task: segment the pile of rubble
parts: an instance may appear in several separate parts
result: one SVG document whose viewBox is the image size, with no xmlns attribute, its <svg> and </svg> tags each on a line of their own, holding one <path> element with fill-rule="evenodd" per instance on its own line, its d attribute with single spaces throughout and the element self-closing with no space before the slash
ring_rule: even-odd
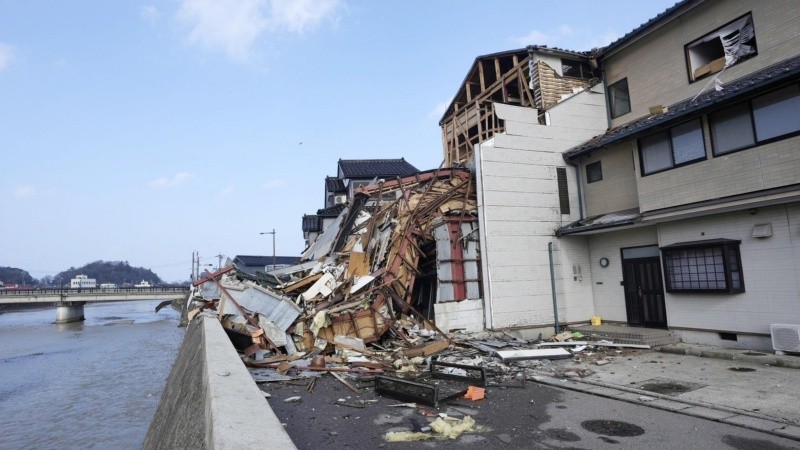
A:
<svg viewBox="0 0 800 450">
<path fill-rule="evenodd" d="M 580 334 L 566 332 L 554 336 L 552 342 L 528 341 L 503 332 L 474 335 L 442 332 L 431 320 L 431 296 L 425 304 L 417 281 L 429 276 L 431 252 L 446 253 L 471 239 L 469 228 L 461 225 L 474 222 L 477 209 L 472 175 L 465 169 L 440 169 L 358 188 L 354 198 L 331 226 L 305 251 L 298 265 L 252 275 L 232 264 L 195 282 L 188 310 L 189 320 L 203 310 L 214 311 L 257 382 L 308 380 L 305 388 L 313 393 L 316 377 L 327 372 L 356 393 L 360 388 L 351 381 L 370 381 L 379 395 L 434 406 L 453 398 L 464 397 L 476 401 L 484 398 L 485 389 L 496 386 L 521 387 L 538 374 L 566 375 L 549 362 L 555 359 L 599 358 L 603 348 L 615 348 L 613 343 L 580 341 Z"/>
<path fill-rule="evenodd" d="M 270 353 L 293 355 L 306 354 L 316 348 L 323 354 L 333 354 L 335 337 L 354 338 L 366 344 L 382 344 L 401 349 L 405 357 L 425 356 L 448 345 L 449 339 L 430 321 L 430 302 L 419 312 L 419 296 L 415 291 L 415 280 L 424 275 L 423 260 L 430 257 L 422 251 L 436 244 L 436 228 L 448 223 L 474 222 L 477 209 L 474 184 L 470 172 L 464 169 L 437 169 L 390 181 L 383 180 L 357 189 L 352 201 L 316 241 L 305 251 L 297 265 L 265 273 L 249 274 L 232 266 L 206 276 L 195 283 L 190 310 L 216 309 L 222 323 L 233 339 L 248 356 Z M 461 228 L 455 226 L 456 236 L 447 236 L 449 244 L 460 245 L 470 236 L 459 235 Z"/>
</svg>

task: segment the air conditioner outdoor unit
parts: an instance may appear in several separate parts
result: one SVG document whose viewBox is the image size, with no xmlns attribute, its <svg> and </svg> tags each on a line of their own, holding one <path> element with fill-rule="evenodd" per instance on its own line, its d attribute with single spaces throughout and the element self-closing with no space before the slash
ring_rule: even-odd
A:
<svg viewBox="0 0 800 450">
<path fill-rule="evenodd" d="M 773 349 L 779 354 L 783 352 L 800 352 L 800 325 L 786 324 L 771 324 L 770 329 Z"/>
<path fill-rule="evenodd" d="M 336 195 L 334 199 L 334 204 L 346 204 L 347 202 L 347 196 L 345 195 Z"/>
</svg>

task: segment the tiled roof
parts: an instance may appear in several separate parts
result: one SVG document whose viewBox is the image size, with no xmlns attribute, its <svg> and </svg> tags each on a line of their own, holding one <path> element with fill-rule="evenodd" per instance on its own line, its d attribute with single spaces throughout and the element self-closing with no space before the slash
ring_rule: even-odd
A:
<svg viewBox="0 0 800 450">
<path fill-rule="evenodd" d="M 258 267 L 262 267 L 273 264 L 273 257 L 271 256 L 236 255 L 234 262 L 237 266 Z M 295 264 L 299 261 L 299 257 L 295 256 L 275 256 L 275 265 L 290 265 Z"/>
<path fill-rule="evenodd" d="M 681 0 L 661 13 L 627 33 L 625 35 L 611 43 L 601 50 L 601 57 L 606 55 L 616 50 L 629 42 L 635 38 L 649 31 L 654 27 L 670 20 L 679 15 L 679 9 L 692 3 L 699 4 L 704 0 Z"/>
<path fill-rule="evenodd" d="M 733 81 L 723 83 L 721 92 L 712 88 L 694 98 L 690 98 L 669 106 L 665 114 L 646 116 L 612 129 L 602 135 L 597 136 L 578 146 L 572 148 L 564 152 L 564 158 L 568 160 L 596 150 L 616 142 L 641 136 L 650 132 L 659 127 L 664 127 L 682 120 L 689 116 L 701 114 L 716 107 L 722 103 L 735 101 L 744 98 L 753 93 L 798 77 L 800 73 L 800 56 L 796 56 L 765 68 Z"/>
<path fill-rule="evenodd" d="M 321 222 L 319 216 L 315 215 L 304 215 L 302 218 L 302 231 L 307 232 L 321 231 Z"/>
<path fill-rule="evenodd" d="M 346 189 L 342 180 L 336 177 L 332 176 L 328 176 L 325 180 L 325 188 L 327 192 L 331 192 L 333 193 L 345 191 Z"/>
<path fill-rule="evenodd" d="M 399 159 L 371 159 L 345 160 L 339 159 L 338 164 L 344 179 L 350 179 L 404 176 L 418 172 L 418 169 L 404 160 L 404 157 Z"/>
<path fill-rule="evenodd" d="M 317 216 L 323 218 L 338 217 L 341 212 L 345 209 L 346 205 L 342 204 L 338 204 L 330 207 L 317 210 Z"/>
</svg>

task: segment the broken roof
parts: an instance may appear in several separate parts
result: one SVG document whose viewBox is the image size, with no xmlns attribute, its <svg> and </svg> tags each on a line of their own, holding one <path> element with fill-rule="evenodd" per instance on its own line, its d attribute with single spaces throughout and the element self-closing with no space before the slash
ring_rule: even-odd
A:
<svg viewBox="0 0 800 450">
<path fill-rule="evenodd" d="M 565 151 L 563 155 L 565 160 L 570 160 L 620 141 L 639 137 L 662 128 L 672 125 L 693 115 L 699 115 L 723 103 L 744 99 L 751 94 L 762 91 L 766 88 L 775 87 L 790 80 L 796 80 L 800 74 L 800 56 L 796 56 L 747 75 L 736 80 L 724 83 L 720 91 L 713 89 L 669 106 L 667 112 L 663 114 L 646 116 L 632 121 L 608 131 L 604 134 L 597 136 L 582 144 Z"/>
<path fill-rule="evenodd" d="M 631 209 L 598 215 L 576 221 L 558 229 L 555 236 L 560 236 L 602 229 L 634 224 L 640 221 L 641 215 L 638 208 Z"/>
<path fill-rule="evenodd" d="M 591 52 L 581 52 L 558 48 L 539 45 L 530 45 L 524 48 L 509 50 L 482 55 L 477 56 L 467 72 L 456 93 L 441 117 L 439 123 L 440 127 L 448 117 L 454 113 L 454 105 L 457 100 L 464 95 L 465 87 L 470 80 L 478 70 L 478 65 L 481 61 L 505 57 L 517 57 L 520 62 L 532 53 L 545 53 L 560 56 L 586 58 L 590 56 Z"/>
<path fill-rule="evenodd" d="M 348 179 L 361 178 L 392 177 L 409 175 L 418 172 L 418 169 L 409 163 L 403 158 L 398 159 L 368 159 L 346 160 L 340 159 L 338 162 L 339 170 L 343 178 Z"/>
</svg>

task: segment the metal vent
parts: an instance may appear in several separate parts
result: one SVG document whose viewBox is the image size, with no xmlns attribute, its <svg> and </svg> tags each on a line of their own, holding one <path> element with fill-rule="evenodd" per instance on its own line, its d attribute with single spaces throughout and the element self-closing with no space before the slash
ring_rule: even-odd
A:
<svg viewBox="0 0 800 450">
<path fill-rule="evenodd" d="M 557 176 L 558 192 L 559 196 L 560 210 L 561 214 L 570 214 L 570 207 L 566 168 L 560 167 L 556 168 Z"/>
<path fill-rule="evenodd" d="M 772 340 L 773 349 L 777 351 L 800 352 L 800 325 L 786 324 L 771 324 L 770 329 Z"/>
</svg>

